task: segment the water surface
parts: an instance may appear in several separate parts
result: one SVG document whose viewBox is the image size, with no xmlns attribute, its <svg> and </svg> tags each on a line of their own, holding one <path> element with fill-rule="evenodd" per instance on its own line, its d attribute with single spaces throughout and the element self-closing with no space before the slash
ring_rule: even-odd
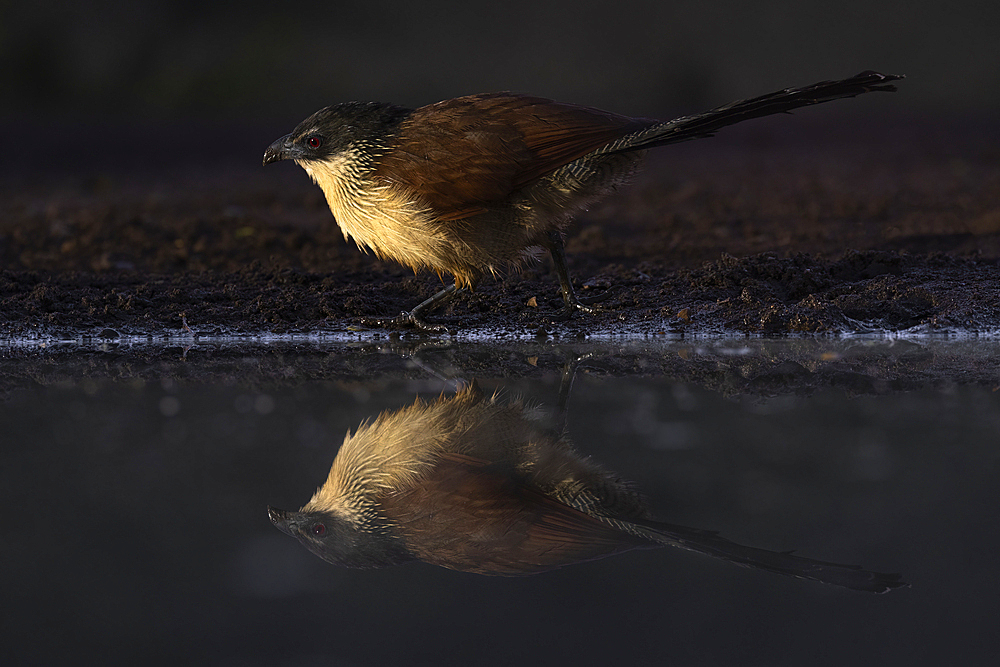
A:
<svg viewBox="0 0 1000 667">
<path fill-rule="evenodd" d="M 997 497 L 1000 406 L 997 343 L 989 340 L 670 340 L 568 345 L 517 343 L 497 346 L 201 343 L 193 346 L 8 347 L 0 364 L 2 441 L 4 652 L 21 661 L 177 662 L 223 664 L 534 664 L 538 663 L 717 664 L 979 663 L 1000 650 L 994 629 L 1000 595 L 993 555 L 999 550 Z M 455 381 L 476 379 L 485 390 L 524 397 L 548 410 L 579 450 L 639 485 L 663 521 L 714 530 L 745 544 L 901 574 L 913 586 L 874 596 L 744 568 L 675 549 L 638 551 L 526 578 L 491 578 L 413 564 L 385 570 L 353 571 L 325 564 L 269 524 L 266 505 L 296 508 L 323 482 L 343 435 L 380 412 L 455 391 Z"/>
</svg>

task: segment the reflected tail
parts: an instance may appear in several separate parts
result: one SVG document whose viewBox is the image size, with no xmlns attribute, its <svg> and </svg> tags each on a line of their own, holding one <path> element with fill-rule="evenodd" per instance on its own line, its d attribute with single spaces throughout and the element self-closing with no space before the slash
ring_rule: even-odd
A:
<svg viewBox="0 0 1000 667">
<path fill-rule="evenodd" d="M 901 574 L 869 571 L 857 566 L 821 561 L 794 555 L 790 552 L 778 552 L 742 545 L 721 537 L 715 532 L 650 521 L 632 521 L 635 532 L 661 545 L 679 547 L 731 562 L 740 566 L 767 570 L 785 575 L 818 581 L 859 591 L 875 593 L 885 593 L 895 588 L 909 585 L 901 579 Z"/>
</svg>

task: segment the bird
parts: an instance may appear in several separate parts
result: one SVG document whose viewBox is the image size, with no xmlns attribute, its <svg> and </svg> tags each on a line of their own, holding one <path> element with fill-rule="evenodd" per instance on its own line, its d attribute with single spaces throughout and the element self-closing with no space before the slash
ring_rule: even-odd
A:
<svg viewBox="0 0 1000 667">
<path fill-rule="evenodd" d="M 904 585 L 899 574 L 883 573 L 737 544 L 711 531 L 668 524 L 652 519 L 647 502 L 635 485 L 579 453 L 565 434 L 547 424 L 544 410 L 516 398 L 505 400 L 498 392 L 488 397 L 474 380 L 452 395 L 382 412 L 376 419 L 347 434 L 324 483 L 298 512 L 268 507 L 269 521 L 327 562 L 352 568 L 371 569 L 418 561 L 458 571 L 497 576 L 531 575 L 632 550 L 670 546 L 694 551 L 745 566 L 879 594 Z"/>
<path fill-rule="evenodd" d="M 445 327 L 428 323 L 424 317 L 460 291 L 473 288 L 483 277 L 519 268 L 548 249 L 559 281 L 564 306 L 558 316 L 566 319 L 578 311 L 595 312 L 595 306 L 576 295 L 566 267 L 563 234 L 574 216 L 620 187 L 634 173 L 647 149 L 709 136 L 722 127 L 746 120 L 874 91 L 893 92 L 902 76 L 866 71 L 851 78 L 786 89 L 669 121 L 629 117 L 593 108 L 510 92 L 487 93 L 458 97 L 414 109 L 381 102 L 346 102 L 319 109 L 265 149 L 263 165 L 290 159 L 303 168 L 322 191 L 345 239 L 417 271 L 426 270 L 453 277 L 453 283 L 398 317 L 368 322 L 388 326 L 412 326 L 429 331 L 448 331 Z"/>
</svg>

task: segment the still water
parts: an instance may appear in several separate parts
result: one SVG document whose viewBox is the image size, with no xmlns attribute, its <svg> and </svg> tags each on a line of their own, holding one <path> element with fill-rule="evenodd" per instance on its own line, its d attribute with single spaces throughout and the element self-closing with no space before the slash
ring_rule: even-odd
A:
<svg viewBox="0 0 1000 667">
<path fill-rule="evenodd" d="M 999 653 L 1000 581 L 994 561 L 1000 546 L 1000 344 L 994 341 L 809 340 L 725 341 L 415 347 L 292 343 L 265 346 L 204 342 L 188 347 L 119 346 L 7 347 L 0 362 L 0 415 L 2 451 L 3 664 L 40 663 L 290 665 L 729 664 L 987 664 Z M 343 436 L 380 413 L 446 395 L 474 378 L 486 393 L 534 404 L 580 453 L 638 485 L 659 520 L 713 531 L 742 544 L 900 574 L 912 586 L 874 595 L 751 569 L 674 548 L 633 551 L 528 577 L 486 577 L 415 563 L 379 570 L 352 570 L 326 564 L 269 523 L 267 505 L 296 509 L 323 483 Z"/>
</svg>

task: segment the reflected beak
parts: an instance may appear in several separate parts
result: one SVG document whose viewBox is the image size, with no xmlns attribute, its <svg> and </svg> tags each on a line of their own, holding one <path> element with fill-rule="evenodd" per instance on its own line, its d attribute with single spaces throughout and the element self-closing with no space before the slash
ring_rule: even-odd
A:
<svg viewBox="0 0 1000 667">
<path fill-rule="evenodd" d="M 271 522 L 282 532 L 292 537 L 296 537 L 294 530 L 294 513 L 268 506 L 268 515 Z"/>
<path fill-rule="evenodd" d="M 291 133 L 274 141 L 265 151 L 263 158 L 263 165 L 287 159 L 295 159 L 297 151 L 291 140 Z"/>
</svg>

